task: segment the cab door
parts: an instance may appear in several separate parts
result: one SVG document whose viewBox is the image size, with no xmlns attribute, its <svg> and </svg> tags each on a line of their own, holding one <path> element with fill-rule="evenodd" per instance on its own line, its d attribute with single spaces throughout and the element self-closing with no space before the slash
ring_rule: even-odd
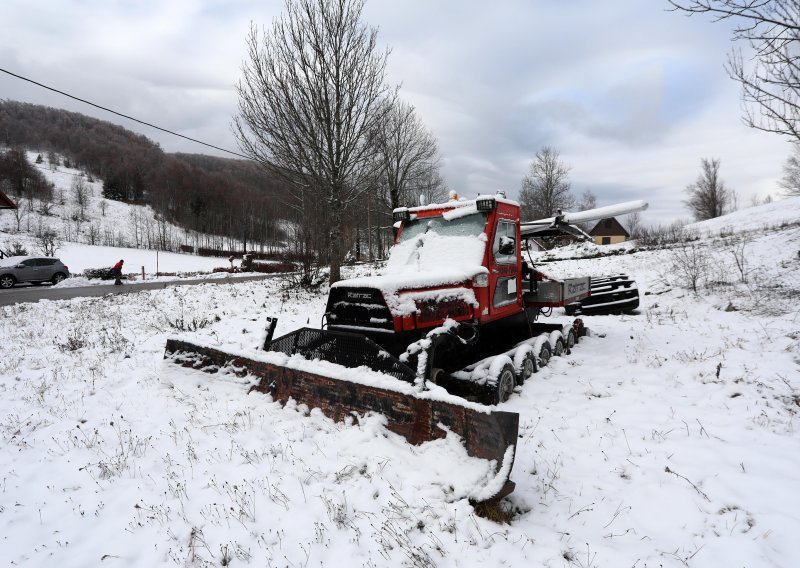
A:
<svg viewBox="0 0 800 568">
<path fill-rule="evenodd" d="M 520 285 L 519 274 L 517 269 L 520 252 L 519 237 L 517 223 L 513 220 L 499 217 L 496 222 L 492 243 L 490 263 L 490 311 L 492 320 L 515 314 L 519 311 Z"/>
</svg>

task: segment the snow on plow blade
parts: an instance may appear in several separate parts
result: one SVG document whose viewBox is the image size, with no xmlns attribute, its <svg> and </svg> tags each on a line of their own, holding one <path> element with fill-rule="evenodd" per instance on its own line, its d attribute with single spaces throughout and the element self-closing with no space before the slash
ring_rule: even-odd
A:
<svg viewBox="0 0 800 568">
<path fill-rule="evenodd" d="M 509 478 L 513 463 L 518 433 L 519 414 L 509 412 L 481 410 L 468 403 L 461 404 L 417 396 L 385 388 L 337 379 L 311 372 L 274 364 L 175 339 L 168 339 L 164 357 L 182 366 L 214 373 L 225 366 L 243 376 L 248 374 L 259 378 L 258 383 L 251 389 L 268 394 L 276 401 L 286 403 L 290 398 L 311 408 L 318 408 L 328 417 L 336 421 L 370 412 L 378 412 L 386 417 L 389 430 L 402 436 L 413 445 L 445 437 L 448 429 L 460 436 L 469 456 L 495 461 L 495 477 L 473 501 L 480 502 L 495 501 L 511 493 L 516 485 Z"/>
</svg>

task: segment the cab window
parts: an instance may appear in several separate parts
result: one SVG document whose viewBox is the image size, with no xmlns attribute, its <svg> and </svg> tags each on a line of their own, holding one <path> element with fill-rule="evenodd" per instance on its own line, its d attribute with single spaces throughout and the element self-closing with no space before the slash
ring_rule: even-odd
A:
<svg viewBox="0 0 800 568">
<path fill-rule="evenodd" d="M 516 231 L 514 222 L 500 220 L 498 222 L 493 245 L 493 253 L 495 260 L 498 264 L 512 264 L 516 262 L 517 254 Z"/>
</svg>

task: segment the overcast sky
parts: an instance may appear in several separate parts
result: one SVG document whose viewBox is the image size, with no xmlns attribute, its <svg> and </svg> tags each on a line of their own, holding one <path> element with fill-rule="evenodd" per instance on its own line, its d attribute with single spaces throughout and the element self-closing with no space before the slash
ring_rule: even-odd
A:
<svg viewBox="0 0 800 568">
<path fill-rule="evenodd" d="M 571 167 L 570 178 L 575 196 L 588 189 L 597 194 L 599 206 L 639 198 L 651 203 L 644 222 L 666 222 L 687 217 L 684 188 L 698 176 L 701 158 L 720 158 L 722 179 L 738 193 L 741 207 L 749 205 L 752 196 L 778 195 L 782 165 L 791 148 L 784 138 L 750 129 L 742 125 L 739 86 L 727 77 L 723 65 L 732 46 L 729 25 L 667 11 L 667 0 L 367 0 L 363 20 L 379 29 L 379 42 L 391 48 L 388 80 L 401 86 L 401 97 L 416 106 L 419 115 L 439 140 L 448 186 L 467 197 L 502 189 L 515 198 L 535 152 L 546 144 L 560 150 L 562 160 Z M 282 0 L 61 1 L 3 0 L 0 6 L 0 64 L 2 68 L 157 125 L 228 149 L 239 150 L 229 129 L 238 104 L 233 86 L 239 78 L 250 21 L 266 26 L 282 11 Z M 216 153 L 209 149 L 117 117 L 0 73 L 0 98 L 59 107 L 118 123 L 159 142 L 166 151 Z"/>
</svg>

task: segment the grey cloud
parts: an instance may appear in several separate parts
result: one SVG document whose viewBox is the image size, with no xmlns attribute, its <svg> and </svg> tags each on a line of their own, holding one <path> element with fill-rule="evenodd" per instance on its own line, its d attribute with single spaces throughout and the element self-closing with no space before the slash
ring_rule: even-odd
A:
<svg viewBox="0 0 800 568">
<path fill-rule="evenodd" d="M 444 174 L 451 188 L 470 194 L 505 189 L 514 197 L 535 151 L 545 144 L 556 146 L 570 165 L 574 190 L 593 189 L 601 201 L 649 196 L 651 215 L 684 217 L 680 193 L 695 174 L 701 156 L 720 156 L 727 182 L 746 195 L 770 187 L 788 150 L 779 139 L 741 127 L 737 86 L 726 77 L 721 67 L 730 44 L 730 26 L 668 13 L 664 2 L 507 0 L 490 3 L 481 0 L 367 0 L 365 21 L 380 28 L 379 41 L 391 47 L 389 80 L 402 84 L 401 96 L 416 106 L 421 117 L 438 138 L 444 158 Z M 3 1 L 4 34 L 0 39 L 0 65 L 127 114 L 236 151 L 228 126 L 237 109 L 233 85 L 238 78 L 249 21 L 268 27 L 284 2 L 179 0 L 168 2 L 108 2 L 56 3 L 47 10 L 33 10 L 22 0 Z M 62 107 L 112 121 L 119 119 L 0 74 L 1 97 Z M 168 151 L 207 152 L 205 148 L 120 119 L 120 123 L 159 142 Z"/>
</svg>

